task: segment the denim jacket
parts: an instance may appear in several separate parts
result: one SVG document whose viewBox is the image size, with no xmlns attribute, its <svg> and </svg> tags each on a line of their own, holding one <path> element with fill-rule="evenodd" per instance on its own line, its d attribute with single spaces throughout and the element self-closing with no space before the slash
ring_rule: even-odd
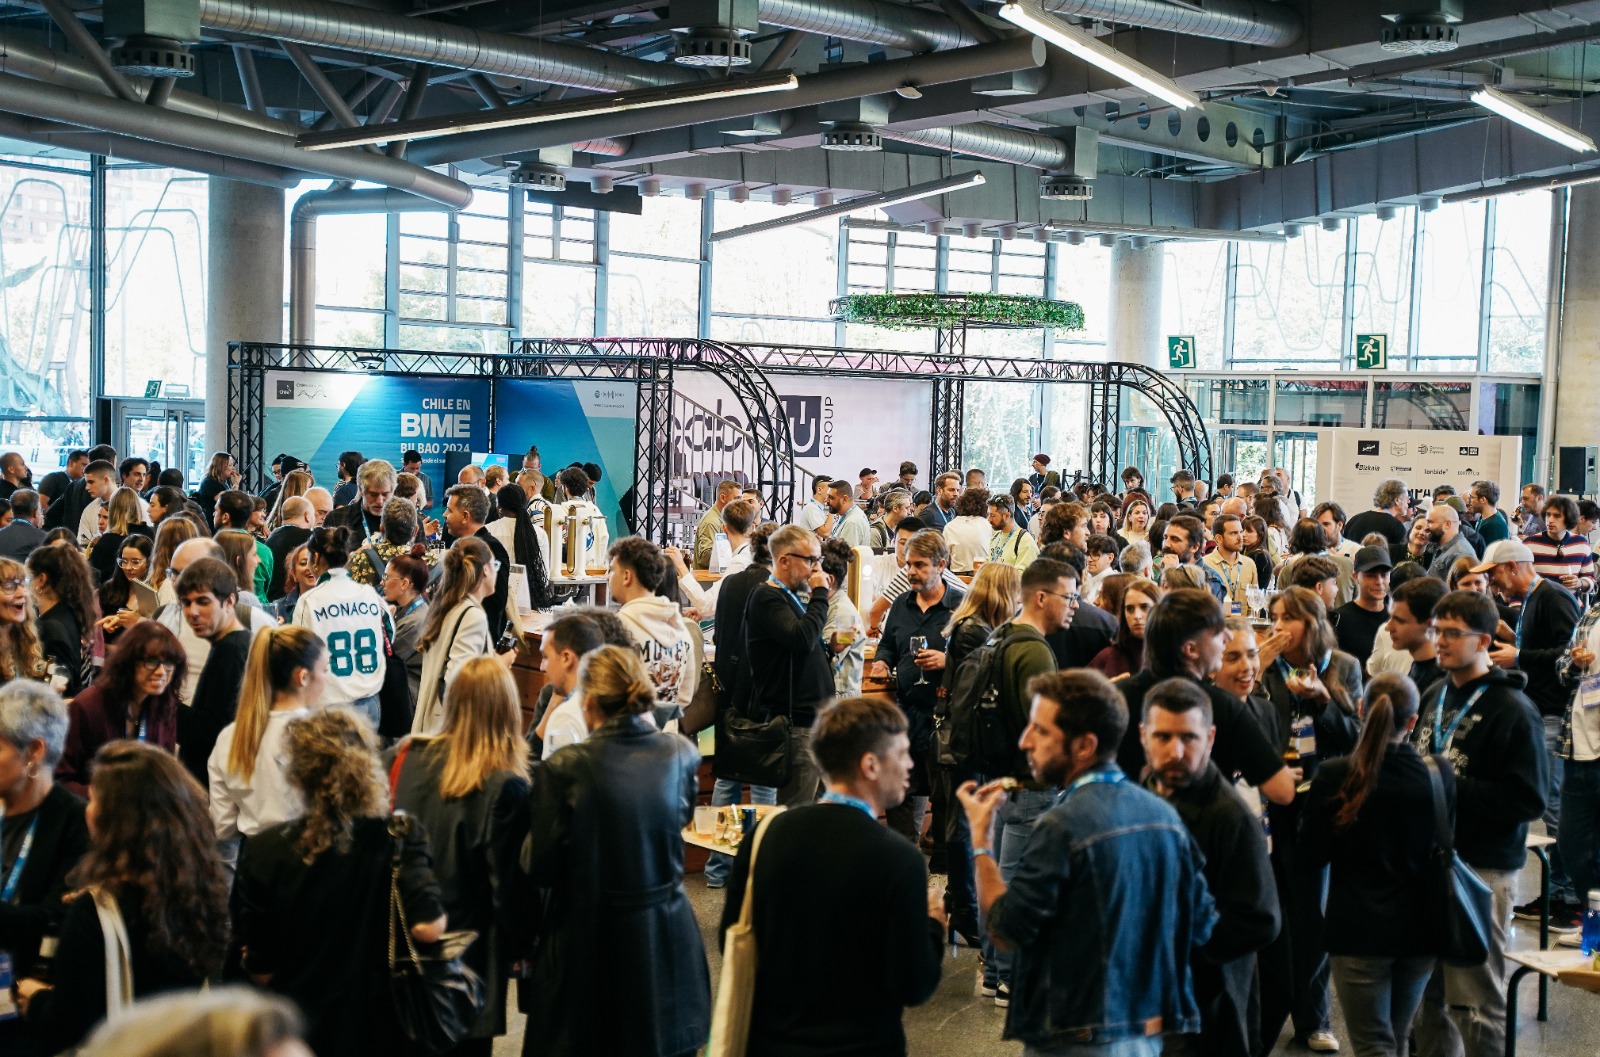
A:
<svg viewBox="0 0 1600 1057">
<path fill-rule="evenodd" d="M 1104 1044 L 1148 1035 L 1198 1032 L 1201 1026 L 1190 973 L 1192 951 L 1208 940 L 1218 916 L 1202 873 L 1203 857 L 1176 812 L 1160 798 L 1129 781 L 1097 781 L 1072 790 L 1037 820 L 1007 891 L 991 908 L 988 927 L 999 940 L 1017 951 L 1005 1035 L 1042 1048 L 1078 1043 Z M 1110 760 L 1096 770 L 1121 775 Z"/>
</svg>

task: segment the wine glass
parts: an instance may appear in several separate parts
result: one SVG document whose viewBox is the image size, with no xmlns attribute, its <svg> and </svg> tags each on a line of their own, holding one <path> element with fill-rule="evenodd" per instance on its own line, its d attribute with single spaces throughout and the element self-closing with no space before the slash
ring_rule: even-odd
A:
<svg viewBox="0 0 1600 1057">
<path fill-rule="evenodd" d="M 1251 615 L 1256 616 L 1260 614 L 1264 606 L 1266 592 L 1258 587 L 1251 587 L 1246 589 L 1246 597 L 1252 611 Z"/>
<path fill-rule="evenodd" d="M 928 640 L 926 636 L 917 635 L 909 637 L 909 647 L 914 657 L 922 651 L 928 649 Z M 919 668 L 919 680 L 913 685 L 928 685 L 925 670 Z"/>
</svg>

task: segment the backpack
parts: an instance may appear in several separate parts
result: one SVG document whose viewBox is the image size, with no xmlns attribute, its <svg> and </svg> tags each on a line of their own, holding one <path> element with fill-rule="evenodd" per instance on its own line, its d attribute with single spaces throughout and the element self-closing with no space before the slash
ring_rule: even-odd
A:
<svg viewBox="0 0 1600 1057">
<path fill-rule="evenodd" d="M 970 652 L 957 668 L 949 683 L 948 692 L 939 701 L 934 711 L 934 744 L 937 760 L 941 765 L 959 767 L 984 775 L 1003 775 L 1013 770 L 1022 729 L 1003 710 L 999 690 L 1001 664 L 1007 646 L 1025 636 L 1012 633 L 1008 624 L 992 632 L 984 643 Z"/>
</svg>

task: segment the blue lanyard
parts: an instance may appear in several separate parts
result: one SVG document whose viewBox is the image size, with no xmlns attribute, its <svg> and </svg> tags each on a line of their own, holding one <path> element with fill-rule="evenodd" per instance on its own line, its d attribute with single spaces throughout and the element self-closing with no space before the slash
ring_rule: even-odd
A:
<svg viewBox="0 0 1600 1057">
<path fill-rule="evenodd" d="M 1126 780 L 1126 774 L 1116 767 L 1112 769 L 1098 769 L 1082 775 L 1075 779 L 1063 790 L 1058 794 L 1056 802 L 1060 804 L 1068 797 L 1079 789 L 1090 784 L 1105 783 L 1117 784 Z"/>
<path fill-rule="evenodd" d="M 1478 687 L 1469 697 L 1463 706 L 1456 714 L 1447 729 L 1443 729 L 1443 710 L 1445 697 L 1451 685 L 1447 679 L 1445 685 L 1441 690 L 1435 709 L 1434 728 L 1432 734 L 1432 752 L 1436 755 L 1445 751 L 1462 721 L 1487 689 L 1486 685 Z"/>
<path fill-rule="evenodd" d="M 37 812 L 25 836 L 16 860 L 0 891 L 0 902 L 11 903 L 20 882 L 20 878 L 30 853 L 39 820 Z"/>
<path fill-rule="evenodd" d="M 877 820 L 877 813 L 866 801 L 846 794 L 827 791 L 818 797 L 818 802 L 829 803 L 856 808 L 864 812 L 875 824 Z"/>
<path fill-rule="evenodd" d="M 774 576 L 769 574 L 769 583 L 776 587 L 786 595 L 796 606 L 799 611 L 802 615 L 806 612 L 806 604 L 794 591 L 789 588 Z"/>
<path fill-rule="evenodd" d="M 136 731 L 136 741 L 143 742 L 147 741 L 148 708 L 141 715 Z"/>
<path fill-rule="evenodd" d="M 1235 600 L 1242 578 L 1242 570 L 1244 559 L 1241 555 L 1238 561 L 1232 564 L 1233 576 L 1229 577 L 1227 571 L 1230 567 L 1227 561 L 1219 557 L 1216 563 L 1210 567 L 1217 572 L 1224 581 L 1228 597 Z"/>
<path fill-rule="evenodd" d="M 1514 637 L 1514 643 L 1519 652 L 1522 648 L 1523 634 L 1528 622 L 1522 618 L 1526 613 L 1527 604 L 1531 599 L 1533 594 L 1542 582 L 1542 578 L 1536 574 L 1533 582 L 1524 598 L 1522 613 L 1519 617 L 1518 624 Z"/>
<path fill-rule="evenodd" d="M 1013 543 L 1022 529 L 1016 527 L 1002 539 L 997 532 L 991 544 L 989 557 L 991 561 L 999 561 L 1004 553 L 1005 549 Z"/>
<path fill-rule="evenodd" d="M 398 620 L 408 616 L 423 604 L 425 600 L 422 596 L 417 597 L 412 603 L 408 605 L 404 612 L 400 614 Z"/>
</svg>

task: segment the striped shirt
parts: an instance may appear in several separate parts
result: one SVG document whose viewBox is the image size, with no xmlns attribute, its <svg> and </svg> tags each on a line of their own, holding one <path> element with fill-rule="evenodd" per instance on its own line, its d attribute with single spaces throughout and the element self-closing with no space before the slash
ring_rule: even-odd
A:
<svg viewBox="0 0 1600 1057">
<path fill-rule="evenodd" d="M 1534 572 L 1546 577 L 1576 576 L 1580 579 L 1579 590 L 1586 591 L 1594 586 L 1595 571 L 1592 551 L 1588 540 L 1583 535 L 1568 532 L 1559 543 L 1544 532 L 1530 536 L 1523 541 L 1534 554 Z"/>
</svg>

